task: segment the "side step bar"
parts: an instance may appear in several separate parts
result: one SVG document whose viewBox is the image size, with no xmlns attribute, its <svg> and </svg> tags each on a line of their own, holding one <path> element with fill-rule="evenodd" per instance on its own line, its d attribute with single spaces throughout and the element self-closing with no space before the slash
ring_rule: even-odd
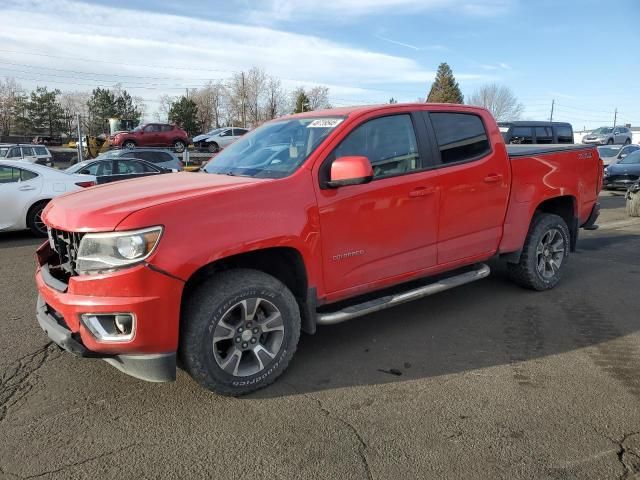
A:
<svg viewBox="0 0 640 480">
<path fill-rule="evenodd" d="M 334 312 L 317 314 L 317 324 L 324 325 L 336 324 L 348 320 L 382 310 L 397 305 L 431 295 L 465 284 L 487 277 L 490 273 L 490 269 L 488 265 L 484 264 L 479 264 L 474 270 L 451 277 L 443 279 L 431 284 L 400 293 L 386 296 L 348 307 L 342 310 Z"/>
</svg>

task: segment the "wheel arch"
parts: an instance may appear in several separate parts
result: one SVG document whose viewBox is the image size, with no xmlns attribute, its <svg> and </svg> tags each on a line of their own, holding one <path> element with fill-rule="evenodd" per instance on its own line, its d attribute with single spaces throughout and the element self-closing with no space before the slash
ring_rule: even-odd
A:
<svg viewBox="0 0 640 480">
<path fill-rule="evenodd" d="M 192 274 L 187 281 L 183 290 L 182 302 L 188 301 L 189 294 L 197 285 L 219 272 L 232 269 L 245 268 L 260 271 L 270 275 L 279 280 L 292 292 L 300 308 L 302 330 L 306 333 L 315 333 L 315 315 L 316 289 L 308 286 L 308 276 L 302 254 L 296 249 L 292 247 L 271 247 L 233 255 L 218 259 L 201 267 Z"/>
</svg>

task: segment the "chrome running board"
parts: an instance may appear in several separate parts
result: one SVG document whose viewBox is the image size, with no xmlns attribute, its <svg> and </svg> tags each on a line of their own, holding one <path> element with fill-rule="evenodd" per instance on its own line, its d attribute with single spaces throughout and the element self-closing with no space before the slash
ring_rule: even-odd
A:
<svg viewBox="0 0 640 480">
<path fill-rule="evenodd" d="M 437 281 L 431 284 L 403 292 L 378 298 L 359 304 L 347 307 L 339 311 L 326 313 L 319 313 L 317 317 L 317 324 L 324 325 L 336 324 L 341 322 L 372 313 L 407 302 L 428 296 L 487 277 L 490 273 L 490 269 L 488 265 L 484 264 L 479 264 L 473 270 L 454 276 Z"/>
</svg>

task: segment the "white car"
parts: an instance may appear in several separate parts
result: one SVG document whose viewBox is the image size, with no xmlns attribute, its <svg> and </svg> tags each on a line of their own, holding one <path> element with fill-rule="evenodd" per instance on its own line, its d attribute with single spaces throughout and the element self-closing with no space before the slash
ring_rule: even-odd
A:
<svg viewBox="0 0 640 480">
<path fill-rule="evenodd" d="M 224 128 L 219 128 L 207 133 L 208 134 L 199 135 L 193 138 L 193 144 L 199 149 L 205 149 L 211 153 L 215 153 L 226 147 L 248 132 L 249 130 L 245 128 L 229 127 L 222 127 Z"/>
<path fill-rule="evenodd" d="M 40 165 L 19 161 L 0 160 L 0 225 L 0 231 L 6 231 L 30 229 L 34 234 L 41 236 L 47 236 L 46 227 L 42 221 L 41 216 L 43 209 L 52 198 L 73 191 L 92 186 L 96 184 L 96 177 L 91 175 L 71 174 Z"/>
</svg>

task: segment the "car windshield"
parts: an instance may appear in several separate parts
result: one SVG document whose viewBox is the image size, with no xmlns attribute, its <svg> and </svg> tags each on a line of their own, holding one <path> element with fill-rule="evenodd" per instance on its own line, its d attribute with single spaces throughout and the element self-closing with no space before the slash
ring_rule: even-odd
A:
<svg viewBox="0 0 640 480">
<path fill-rule="evenodd" d="M 136 127 L 131 131 L 135 132 L 139 132 L 143 130 L 143 128 L 147 125 L 140 125 Z"/>
<path fill-rule="evenodd" d="M 591 133 L 596 134 L 608 134 L 612 133 L 613 129 L 611 128 L 605 127 L 601 127 L 596 129 Z"/>
<path fill-rule="evenodd" d="M 640 151 L 636 151 L 628 155 L 623 159 L 618 162 L 620 164 L 640 164 Z"/>
<path fill-rule="evenodd" d="M 267 123 L 248 134 L 226 148 L 206 165 L 204 171 L 208 173 L 247 176 L 261 178 L 283 178 L 294 172 L 309 156 L 328 135 L 343 121 L 344 117 L 324 117 L 294 118 Z"/>
<path fill-rule="evenodd" d="M 215 129 L 210 131 L 205 134 L 209 136 L 215 135 L 225 129 L 223 128 L 217 128 Z"/>
<path fill-rule="evenodd" d="M 75 173 L 79 171 L 90 163 L 94 161 L 95 160 L 88 160 L 73 165 L 64 170 L 67 173 Z"/>
<path fill-rule="evenodd" d="M 622 147 L 611 146 L 613 147 L 598 147 L 598 151 L 601 157 L 612 157 L 618 154 L 621 148 Z"/>
</svg>

